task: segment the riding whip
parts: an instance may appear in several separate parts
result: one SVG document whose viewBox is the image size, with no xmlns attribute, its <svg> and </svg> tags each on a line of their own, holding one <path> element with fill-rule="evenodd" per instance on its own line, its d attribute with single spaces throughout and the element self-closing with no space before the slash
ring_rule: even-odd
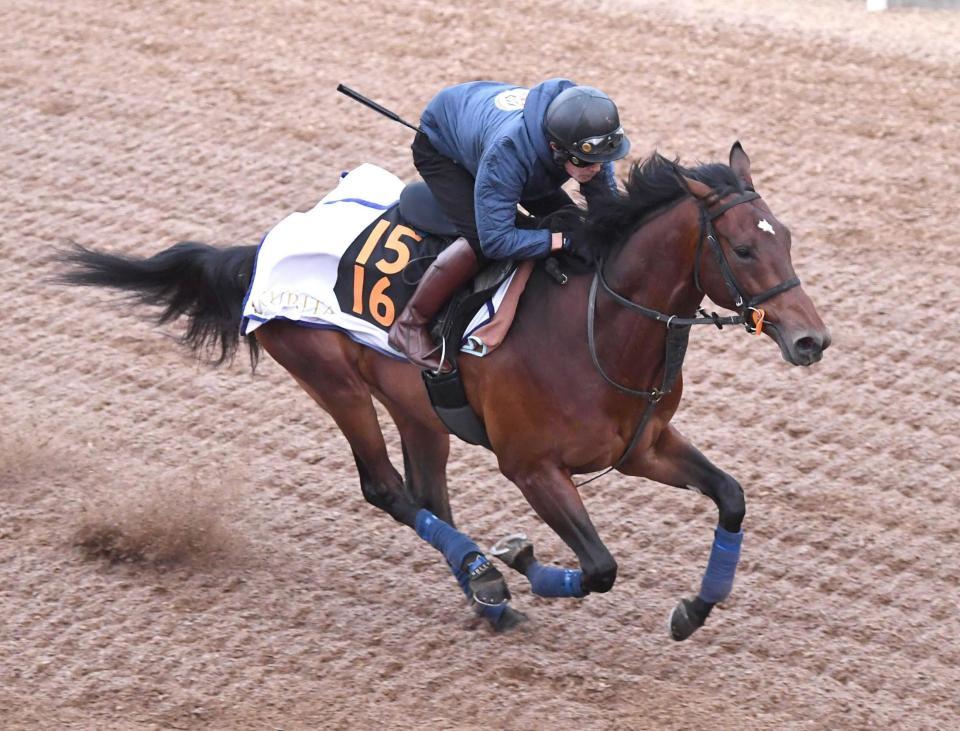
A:
<svg viewBox="0 0 960 731">
<path fill-rule="evenodd" d="M 347 96 L 365 105 L 392 120 L 400 123 L 417 132 L 423 132 L 420 128 L 402 119 L 398 115 L 343 84 L 338 84 L 337 90 Z"/>
</svg>

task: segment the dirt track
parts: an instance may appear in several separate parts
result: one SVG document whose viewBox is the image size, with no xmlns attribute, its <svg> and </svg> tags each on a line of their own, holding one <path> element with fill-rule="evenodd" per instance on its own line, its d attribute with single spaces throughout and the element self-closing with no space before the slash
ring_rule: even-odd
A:
<svg viewBox="0 0 960 731">
<path fill-rule="evenodd" d="M 960 14 L 906 11 L 866 15 L 859 0 L 692 2 L 571 2 L 561 12 L 527 0 L 468 9 L 461 3 L 371 3 L 22 1 L 0 5 L 0 164 L 4 172 L 0 277 L 8 319 L 0 377 L 0 728 L 194 729 L 435 728 L 745 729 L 954 728 L 960 715 L 958 430 L 960 326 L 960 216 Z M 333 185 L 338 172 L 368 160 L 409 178 L 408 132 L 333 92 L 342 80 L 413 120 L 434 89 L 485 76 L 529 84 L 562 73 L 606 89 L 619 102 L 638 157 L 656 149 L 689 161 L 722 160 L 735 138 L 748 149 L 758 188 L 794 234 L 794 263 L 835 337 L 823 363 L 805 371 L 785 365 L 773 344 L 732 332 L 697 332 L 687 360 L 685 400 L 676 422 L 706 453 L 743 483 L 749 496 L 744 559 L 734 595 L 688 643 L 672 643 L 663 624 L 677 597 L 695 590 L 708 553 L 715 508 L 702 497 L 634 479 L 606 479 L 584 490 L 592 518 L 621 565 L 615 591 L 578 602 L 540 600 L 512 577 L 516 602 L 533 620 L 518 632 L 497 637 L 472 620 L 436 552 L 362 502 L 349 449 L 333 425 L 272 361 L 251 376 L 242 361 L 216 372 L 197 365 L 167 337 L 105 293 L 52 287 L 50 252 L 68 241 L 144 255 L 182 239 L 251 244 L 287 212 L 310 205 Z M 569 561 L 570 555 L 498 472 L 490 454 L 456 443 L 450 465 L 452 502 L 461 527 L 485 545 L 509 530 L 526 529 L 546 560 Z M 130 558 L 110 563 L 77 544 L 86 537 L 111 538 Z"/>
</svg>

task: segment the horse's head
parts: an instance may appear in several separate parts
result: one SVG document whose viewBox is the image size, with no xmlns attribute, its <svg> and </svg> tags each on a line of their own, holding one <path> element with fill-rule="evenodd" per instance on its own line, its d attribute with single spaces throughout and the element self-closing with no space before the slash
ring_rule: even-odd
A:
<svg viewBox="0 0 960 731">
<path fill-rule="evenodd" d="M 794 365 L 810 365 L 819 361 L 831 341 L 829 332 L 795 275 L 790 256 L 791 236 L 789 229 L 777 219 L 766 204 L 753 190 L 749 159 L 738 141 L 730 151 L 730 167 L 743 184 L 745 191 L 719 192 L 699 181 L 682 175 L 684 183 L 701 205 L 701 236 L 696 255 L 695 276 L 698 287 L 720 306 L 738 311 L 761 332 L 766 332 L 779 346 L 785 360 Z"/>
</svg>

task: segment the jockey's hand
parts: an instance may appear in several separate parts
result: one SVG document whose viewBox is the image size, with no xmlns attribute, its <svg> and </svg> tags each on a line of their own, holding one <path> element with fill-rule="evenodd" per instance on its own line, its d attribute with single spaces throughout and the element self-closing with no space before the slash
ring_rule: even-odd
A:
<svg viewBox="0 0 960 731">
<path fill-rule="evenodd" d="M 588 242 L 584 236 L 578 232 L 565 232 L 553 235 L 561 237 L 561 242 L 560 251 L 561 251 L 587 264 L 592 265 L 595 260 L 595 256 Z"/>
</svg>

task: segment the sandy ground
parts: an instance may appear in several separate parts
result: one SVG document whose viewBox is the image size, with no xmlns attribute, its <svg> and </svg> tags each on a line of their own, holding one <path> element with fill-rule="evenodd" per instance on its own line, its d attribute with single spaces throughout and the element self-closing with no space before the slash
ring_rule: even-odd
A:
<svg viewBox="0 0 960 731">
<path fill-rule="evenodd" d="M 475 10 L 462 3 L 136 2 L 13 0 L 0 4 L 0 167 L 3 171 L 0 279 L 8 321 L 0 364 L 0 729 L 205 729 L 429 728 L 760 729 L 955 728 L 960 714 L 958 428 L 960 121 L 960 14 L 914 10 L 867 15 L 860 0 L 672 0 L 668 2 L 488 2 Z M 716 510 L 705 498 L 635 479 L 609 478 L 583 489 L 591 516 L 621 564 L 615 591 L 578 602 L 541 600 L 513 577 L 515 601 L 532 619 L 518 632 L 498 637 L 473 620 L 435 551 L 363 502 L 344 438 L 272 361 L 251 375 L 242 360 L 217 372 L 196 364 L 170 338 L 105 293 L 52 286 L 51 251 L 69 242 L 146 255 L 182 239 L 251 244 L 286 213 L 310 205 L 332 186 L 339 171 L 369 160 L 409 178 L 408 132 L 333 92 L 342 80 L 413 120 L 435 89 L 484 76 L 530 84 L 557 74 L 601 86 L 618 100 L 638 157 L 656 149 L 691 162 L 723 159 L 735 138 L 744 141 L 760 191 L 794 234 L 794 263 L 835 337 L 823 363 L 805 371 L 785 365 L 772 342 L 729 331 L 696 333 L 687 360 L 685 401 L 675 421 L 709 456 L 743 482 L 749 498 L 744 559 L 734 595 L 688 643 L 674 644 L 665 633 L 665 616 L 678 597 L 695 589 L 707 557 Z M 450 464 L 452 502 L 461 526 L 485 545 L 511 530 L 526 529 L 547 561 L 571 557 L 497 470 L 490 454 L 456 442 Z"/>
</svg>

